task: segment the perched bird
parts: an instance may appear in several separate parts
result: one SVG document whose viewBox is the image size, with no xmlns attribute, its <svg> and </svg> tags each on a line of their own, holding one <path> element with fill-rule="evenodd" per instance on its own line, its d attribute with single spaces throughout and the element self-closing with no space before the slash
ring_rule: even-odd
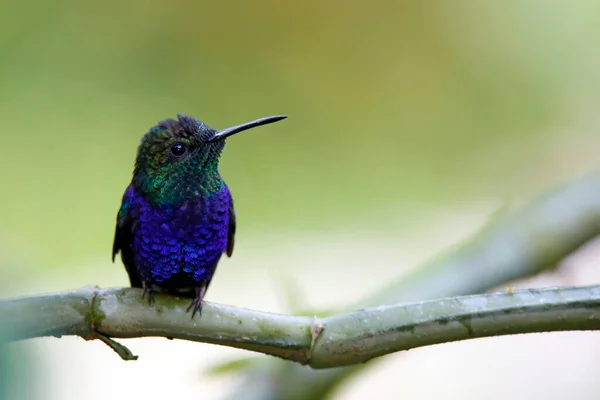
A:
<svg viewBox="0 0 600 400">
<path fill-rule="evenodd" d="M 144 136 L 138 150 L 132 182 L 126 190 L 118 213 L 113 248 L 113 262 L 119 250 L 132 287 L 142 287 L 152 305 L 155 291 L 194 298 L 187 311 L 193 308 L 192 316 L 201 311 L 203 298 L 210 283 L 222 254 L 232 255 L 236 228 L 236 220 L 232 198 L 229 190 L 218 171 L 219 158 L 227 137 L 245 130 L 281 120 L 287 116 L 274 116 L 264 118 L 218 131 L 189 116 L 178 115 L 177 120 L 169 119 L 162 121 Z"/>
</svg>

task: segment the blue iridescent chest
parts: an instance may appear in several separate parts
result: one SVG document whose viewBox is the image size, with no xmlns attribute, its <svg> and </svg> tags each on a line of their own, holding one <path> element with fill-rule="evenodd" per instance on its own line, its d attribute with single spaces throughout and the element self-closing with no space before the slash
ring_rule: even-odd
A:
<svg viewBox="0 0 600 400">
<path fill-rule="evenodd" d="M 131 247 L 136 268 L 144 281 L 164 287 L 180 286 L 179 282 L 197 283 L 210 281 L 222 254 L 227 248 L 231 203 L 231 196 L 227 186 L 223 185 L 222 189 L 211 195 L 185 201 L 181 204 L 173 206 L 153 206 L 131 187 L 127 190 L 124 200 L 129 218 L 134 221 L 131 228 L 132 238 Z"/>
</svg>

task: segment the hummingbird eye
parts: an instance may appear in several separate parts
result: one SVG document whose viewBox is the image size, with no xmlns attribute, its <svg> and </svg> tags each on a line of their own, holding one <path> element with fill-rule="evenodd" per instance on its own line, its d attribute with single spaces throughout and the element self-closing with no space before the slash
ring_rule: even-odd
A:
<svg viewBox="0 0 600 400">
<path fill-rule="evenodd" d="M 184 155 L 185 154 L 187 150 L 185 146 L 181 143 L 176 143 L 172 145 L 170 149 L 172 155 L 176 157 L 180 157 Z"/>
</svg>

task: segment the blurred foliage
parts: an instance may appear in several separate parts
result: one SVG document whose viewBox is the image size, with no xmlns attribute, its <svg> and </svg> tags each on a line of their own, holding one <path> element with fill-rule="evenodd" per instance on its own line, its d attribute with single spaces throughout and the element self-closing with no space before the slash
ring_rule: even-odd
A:
<svg viewBox="0 0 600 400">
<path fill-rule="evenodd" d="M 12 345 L 5 343 L 0 336 L 0 400 L 33 400 L 38 398 L 37 388 L 35 383 L 38 376 L 32 369 L 30 355 L 23 345 Z"/>
<path fill-rule="evenodd" d="M 411 1 L 352 4 L 336 1 L 223 3 L 175 1 L 29 2 L 5 1 L 0 4 L 0 116 L 3 124 L 0 140 L 0 177 L 4 184 L 0 233 L 14 258 L 35 249 L 40 260 L 57 264 L 108 253 L 119 199 L 129 180 L 138 141 L 151 125 L 178 112 L 191 114 L 218 128 L 270 114 L 286 113 L 289 120 L 230 140 L 221 168 L 236 197 L 241 230 L 251 227 L 316 230 L 331 229 L 371 218 L 381 220 L 414 202 L 438 203 L 477 196 L 501 196 L 530 193 L 532 180 L 542 187 L 581 168 L 582 136 L 590 136 L 600 81 L 599 57 L 595 39 L 600 33 L 600 5 L 587 1 L 561 2 L 528 1 L 484 2 L 463 0 L 435 4 Z M 566 158 L 581 157 L 572 166 L 561 164 L 558 172 L 548 173 L 548 162 L 554 162 L 552 139 L 571 137 Z"/>
</svg>

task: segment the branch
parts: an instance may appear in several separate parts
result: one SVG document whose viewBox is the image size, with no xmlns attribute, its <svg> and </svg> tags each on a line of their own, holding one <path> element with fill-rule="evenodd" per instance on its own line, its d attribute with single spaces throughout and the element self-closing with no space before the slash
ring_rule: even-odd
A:
<svg viewBox="0 0 600 400">
<path fill-rule="evenodd" d="M 314 348 L 310 364 L 315 368 L 323 368 L 361 363 L 385 354 L 430 345 L 483 337 L 540 332 L 584 330 L 600 330 L 600 290 L 600 286 L 522 290 L 511 292 L 458 297 L 401 305 L 376 307 L 325 319 L 325 327 L 320 340 Z"/>
<path fill-rule="evenodd" d="M 167 296 L 157 296 L 155 306 L 149 307 L 138 289 L 110 289 L 88 288 L 74 291 L 0 302 L 0 336 L 14 340 L 43 336 L 78 335 L 87 340 L 98 339 L 106 343 L 125 359 L 136 359 L 127 349 L 109 338 L 124 338 L 158 336 L 224 345 L 263 353 L 309 365 L 314 368 L 325 368 L 362 363 L 381 355 L 422 346 L 481 337 L 536 332 L 574 330 L 600 330 L 600 286 L 530 290 L 451 298 L 408 304 L 371 308 L 322 319 L 268 313 L 205 302 L 201 318 L 191 319 L 186 310 L 188 301 Z"/>
</svg>

